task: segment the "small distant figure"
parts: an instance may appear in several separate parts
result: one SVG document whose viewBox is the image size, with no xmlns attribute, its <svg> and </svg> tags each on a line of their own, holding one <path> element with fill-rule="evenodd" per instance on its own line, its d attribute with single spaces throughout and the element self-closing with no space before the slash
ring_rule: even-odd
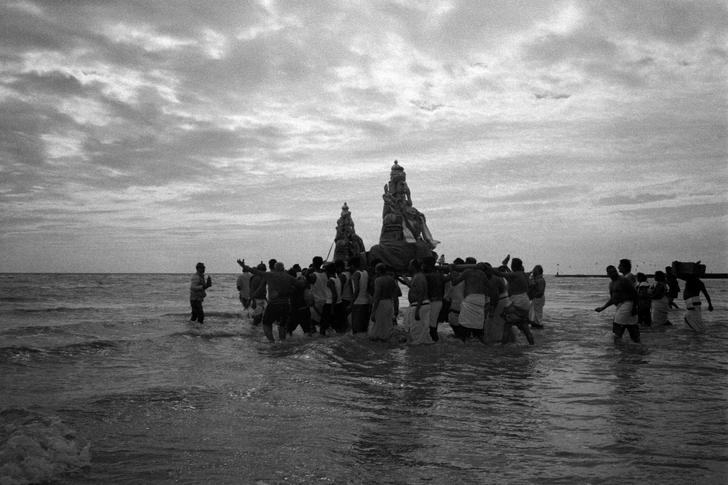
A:
<svg viewBox="0 0 728 485">
<path fill-rule="evenodd" d="M 462 293 L 462 299 L 460 303 L 460 312 L 458 316 L 458 328 L 453 327 L 454 332 L 463 340 L 474 337 L 484 343 L 484 338 L 486 315 L 486 309 L 490 302 L 488 276 L 485 271 L 486 265 L 473 262 L 477 266 L 467 268 L 461 273 L 457 274 L 451 268 L 451 283 L 456 286 L 463 282 Z"/>
<path fill-rule="evenodd" d="M 434 342 L 439 340 L 438 325 L 440 314 L 443 306 L 446 280 L 445 276 L 435 268 L 436 260 L 434 257 L 428 257 L 423 259 L 423 269 L 427 280 L 428 294 L 428 298 L 430 301 L 430 315 L 429 328 L 430 336 Z"/>
<path fill-rule="evenodd" d="M 324 313 L 324 309 L 327 299 L 330 299 L 330 291 L 328 288 L 328 278 L 323 268 L 323 258 L 320 256 L 314 256 L 307 275 L 308 280 L 313 303 L 310 308 L 311 323 L 314 327 L 318 325 L 320 329 L 322 325 L 327 326 L 319 333 L 325 336 L 325 331 L 329 324 L 330 320 L 330 315 Z M 330 312 L 330 307 L 326 309 Z"/>
<path fill-rule="evenodd" d="M 680 288 L 678 280 L 671 266 L 665 267 L 666 282 L 668 291 L 667 292 L 668 304 L 670 309 L 674 308 L 678 309 L 680 308 L 674 300 L 679 296 L 680 292 Z"/>
<path fill-rule="evenodd" d="M 278 328 L 278 337 L 281 342 L 286 339 L 286 329 L 291 312 L 290 297 L 295 291 L 297 283 L 296 278 L 287 273 L 283 263 L 278 261 L 273 262 L 273 270 L 268 272 L 247 266 L 243 260 L 238 260 L 238 264 L 244 269 L 260 277 L 267 284 L 269 296 L 267 305 L 264 312 L 262 320 L 264 333 L 269 342 L 275 342 L 273 331 L 273 324 L 277 322 Z"/>
<path fill-rule="evenodd" d="M 545 304 L 545 291 L 546 283 L 543 274 L 543 269 L 541 265 L 535 265 L 531 273 L 528 289 L 528 296 L 531 301 L 530 307 L 529 318 L 532 327 L 540 329 L 544 327 L 543 322 L 543 311 Z"/>
<path fill-rule="evenodd" d="M 628 331 L 631 339 L 636 343 L 640 343 L 640 329 L 637 322 L 635 301 L 636 299 L 636 292 L 635 288 L 629 279 L 625 276 L 621 276 L 617 270 L 612 264 L 606 267 L 606 272 L 610 279 L 609 289 L 610 297 L 608 301 L 603 305 L 595 309 L 596 312 L 600 312 L 612 305 L 615 305 L 616 309 L 613 321 L 613 332 L 615 335 L 615 340 L 621 339 L 625 331 Z"/>
<path fill-rule="evenodd" d="M 651 303 L 652 299 L 650 293 L 650 285 L 647 280 L 647 276 L 643 272 L 638 272 L 636 276 L 637 284 L 636 288 L 637 292 L 637 306 L 638 324 L 647 327 L 651 326 L 652 322 L 651 313 Z"/>
<path fill-rule="evenodd" d="M 423 272 L 420 260 L 412 259 L 409 263 L 409 271 L 412 277 L 408 282 L 409 289 L 408 294 L 409 307 L 407 309 L 405 315 L 405 325 L 408 335 L 408 345 L 433 344 L 429 329 L 430 315 L 430 302 L 428 296 L 427 278 Z"/>
<path fill-rule="evenodd" d="M 250 283 L 251 302 L 252 314 L 252 319 L 251 323 L 256 326 L 261 324 L 267 305 L 267 285 L 261 274 L 266 271 L 266 265 L 261 261 L 256 268 L 258 271 L 251 276 Z"/>
<path fill-rule="evenodd" d="M 250 309 L 251 302 L 250 287 L 250 281 L 253 273 L 246 271 L 243 267 L 242 274 L 238 276 L 236 283 L 237 288 L 239 293 L 239 299 L 243 307 L 246 311 Z"/>
<path fill-rule="evenodd" d="M 290 307 L 291 311 L 286 329 L 289 336 L 300 326 L 307 336 L 312 336 L 314 331 L 311 321 L 310 306 L 314 303 L 310 291 L 310 286 L 306 278 L 300 270 L 300 266 L 295 265 L 290 268 L 288 272 L 296 281 L 292 294 L 290 296 Z"/>
<path fill-rule="evenodd" d="M 446 286 L 446 292 L 445 297 L 449 302 L 447 320 L 453 332 L 454 336 L 464 341 L 467 339 L 469 331 L 460 325 L 459 321 L 459 317 L 461 309 L 461 305 L 464 298 L 464 291 L 465 281 L 459 278 L 460 272 L 454 269 L 454 267 L 466 263 L 462 258 L 458 257 L 453 260 L 453 267 L 451 267 L 448 280 Z"/>
<path fill-rule="evenodd" d="M 342 298 L 342 288 L 343 286 L 342 279 L 337 272 L 336 263 L 327 263 L 324 268 L 327 278 L 327 298 L 324 307 L 324 319 L 322 319 L 320 332 L 323 336 L 328 328 L 332 328 L 336 333 L 341 334 L 347 331 L 345 305 Z"/>
<path fill-rule="evenodd" d="M 374 292 L 371 308 L 371 323 L 367 329 L 368 338 L 375 341 L 388 341 L 391 336 L 393 328 L 392 324 L 392 320 L 394 313 L 394 301 L 398 298 L 397 293 L 397 284 L 394 278 L 388 274 L 384 263 L 378 263 L 375 267 Z"/>
<path fill-rule="evenodd" d="M 534 344 L 534 337 L 530 330 L 530 325 L 529 316 L 531 304 L 528 294 L 529 282 L 529 278 L 526 274 L 522 260 L 514 257 L 511 261 L 511 267 L 509 272 L 506 264 L 510 258 L 509 254 L 503 261 L 504 270 L 500 268 L 497 270 L 493 269 L 493 274 L 506 279 L 510 303 L 504 310 L 503 315 L 505 322 L 503 337 L 503 343 L 516 341 L 512 328 L 515 325 L 524 335 L 527 339 L 530 345 Z"/>
<path fill-rule="evenodd" d="M 696 331 L 701 332 L 705 331 L 705 327 L 702 318 L 700 294 L 702 293 L 708 303 L 708 310 L 712 312 L 713 310 L 711 299 L 704 284 L 697 275 L 686 275 L 681 277 L 685 282 L 685 286 L 683 294 L 683 298 L 686 306 L 686 313 L 684 319 L 685 323 L 691 328 Z"/>
<path fill-rule="evenodd" d="M 204 322 L 204 312 L 202 304 L 206 294 L 206 289 L 212 286 L 211 276 L 205 277 L 205 266 L 202 262 L 198 262 L 196 266 L 196 273 L 192 275 L 190 285 L 190 294 L 191 316 L 190 321 L 196 321 L 203 325 Z"/>
<path fill-rule="evenodd" d="M 655 325 L 671 325 L 671 323 L 668 319 L 669 307 L 668 297 L 667 294 L 668 290 L 666 278 L 666 274 L 661 271 L 656 271 L 654 277 L 654 281 L 650 288 L 651 308 L 651 313 L 652 323 Z"/>
<path fill-rule="evenodd" d="M 368 324 L 371 311 L 371 296 L 369 293 L 369 282 L 370 276 L 368 270 L 362 266 L 361 257 L 357 255 L 352 257 L 349 261 L 352 271 L 351 278 L 352 300 L 351 315 L 352 333 L 366 333 L 368 329 Z"/>
</svg>

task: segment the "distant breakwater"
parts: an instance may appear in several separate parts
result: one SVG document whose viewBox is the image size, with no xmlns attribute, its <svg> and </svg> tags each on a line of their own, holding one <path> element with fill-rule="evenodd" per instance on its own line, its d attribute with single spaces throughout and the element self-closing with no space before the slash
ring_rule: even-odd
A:
<svg viewBox="0 0 728 485">
<path fill-rule="evenodd" d="M 605 274 L 556 274 L 555 277 L 583 278 L 597 278 L 602 277 L 606 278 L 609 277 Z M 728 273 L 707 273 L 703 276 L 701 276 L 701 279 L 728 279 Z M 649 278 L 653 278 L 655 276 L 652 274 L 645 275 Z"/>
</svg>

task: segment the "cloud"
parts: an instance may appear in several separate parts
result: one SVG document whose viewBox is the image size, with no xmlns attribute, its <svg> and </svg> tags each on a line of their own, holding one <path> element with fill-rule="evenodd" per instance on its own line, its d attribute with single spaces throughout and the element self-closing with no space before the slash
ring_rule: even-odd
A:
<svg viewBox="0 0 728 485">
<path fill-rule="evenodd" d="M 638 205 L 669 200 L 674 200 L 677 196 L 674 194 L 661 194 L 646 193 L 633 196 L 613 196 L 601 198 L 596 201 L 594 205 L 605 206 L 637 205 Z"/>
<path fill-rule="evenodd" d="M 598 247 L 606 250 L 620 242 L 602 229 L 618 224 L 631 231 L 649 230 L 662 236 L 660 221 L 674 231 L 720 235 L 713 228 L 725 219 L 726 146 L 726 6 L 720 2 L 573 2 L 451 1 L 343 3 L 217 2 L 174 2 L 75 3 L 27 0 L 0 4 L 0 110 L 0 220 L 5 230 L 0 269 L 59 269 L 58 262 L 43 256 L 49 246 L 84 255 L 81 267 L 110 270 L 101 256 L 113 251 L 121 262 L 149 258 L 144 268 L 167 271 L 188 268 L 172 262 L 206 254 L 223 265 L 232 247 L 255 247 L 262 257 L 305 260 L 329 248 L 342 202 L 348 201 L 361 235 L 369 245 L 377 241 L 381 227 L 382 190 L 394 158 L 406 168 L 414 200 L 447 250 L 475 254 L 476 234 L 489 234 L 495 246 L 515 246 L 544 263 Z M 651 243 L 655 251 L 669 251 L 657 237 Z M 542 257 L 531 246 L 535 237 L 545 253 Z M 716 258 L 726 255 L 724 245 L 714 250 Z"/>
<path fill-rule="evenodd" d="M 728 215 L 728 201 L 722 201 L 724 202 L 687 204 L 681 205 L 626 209 L 618 211 L 621 214 L 630 217 L 645 221 L 646 220 L 657 224 L 664 223 L 673 223 L 684 220 L 703 218 L 713 218 L 724 221 Z M 724 232 L 728 232 L 726 228 Z"/>
</svg>

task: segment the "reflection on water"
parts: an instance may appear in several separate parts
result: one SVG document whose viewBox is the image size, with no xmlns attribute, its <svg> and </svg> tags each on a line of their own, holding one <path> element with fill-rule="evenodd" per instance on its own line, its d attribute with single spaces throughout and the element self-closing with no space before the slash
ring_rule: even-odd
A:
<svg viewBox="0 0 728 485">
<path fill-rule="evenodd" d="M 549 279 L 547 288 L 546 329 L 536 332 L 537 345 L 488 346 L 449 338 L 448 326 L 440 327 L 441 340 L 435 345 L 411 348 L 392 340 L 388 345 L 350 336 L 311 338 L 298 334 L 284 344 L 268 345 L 259 330 L 240 317 L 233 275 L 220 275 L 205 303 L 209 316 L 202 328 L 187 323 L 186 275 L 7 275 L 0 277 L 1 309 L 7 317 L 0 331 L 0 409 L 4 427 L 29 440 L 28 450 L 43 449 L 43 443 L 58 442 L 58 428 L 74 439 L 76 455 L 51 455 L 39 476 L 13 465 L 18 442 L 0 433 L 0 480 L 51 480 L 62 483 L 491 483 L 723 483 L 728 471 L 728 415 L 728 358 L 724 348 L 728 337 L 728 284 L 724 281 L 706 281 L 717 311 L 706 314 L 707 332 L 699 336 L 678 323 L 680 312 L 671 313 L 675 326 L 644 331 L 642 345 L 613 343 L 608 311 L 597 315 L 592 309 L 606 298 L 605 279 Z M 153 282 L 146 293 L 133 290 L 140 279 Z M 48 289 L 36 290 L 39 277 Z M 53 424 L 38 429 L 37 422 Z"/>
</svg>

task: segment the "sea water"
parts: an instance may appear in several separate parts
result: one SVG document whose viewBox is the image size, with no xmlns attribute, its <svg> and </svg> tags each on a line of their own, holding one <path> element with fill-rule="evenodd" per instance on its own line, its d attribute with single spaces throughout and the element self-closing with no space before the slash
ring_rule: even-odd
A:
<svg viewBox="0 0 728 485">
<path fill-rule="evenodd" d="M 0 483 L 385 483 L 539 483 L 700 484 L 728 483 L 728 280 L 705 280 L 716 311 L 704 313 L 707 331 L 698 335 L 681 322 L 684 310 L 670 311 L 672 326 L 644 330 L 642 345 L 612 342 L 611 308 L 600 314 L 593 310 L 607 300 L 607 278 L 547 278 L 544 330 L 534 330 L 536 345 L 528 346 L 520 334 L 516 344 L 492 345 L 455 340 L 448 325 L 441 325 L 439 343 L 413 348 L 397 340 L 377 344 L 359 336 L 306 337 L 299 328 L 285 343 L 271 345 L 245 315 L 236 295 L 234 274 L 215 275 L 204 306 L 207 316 L 203 326 L 189 323 L 188 275 L 168 274 L 0 274 Z"/>
</svg>

